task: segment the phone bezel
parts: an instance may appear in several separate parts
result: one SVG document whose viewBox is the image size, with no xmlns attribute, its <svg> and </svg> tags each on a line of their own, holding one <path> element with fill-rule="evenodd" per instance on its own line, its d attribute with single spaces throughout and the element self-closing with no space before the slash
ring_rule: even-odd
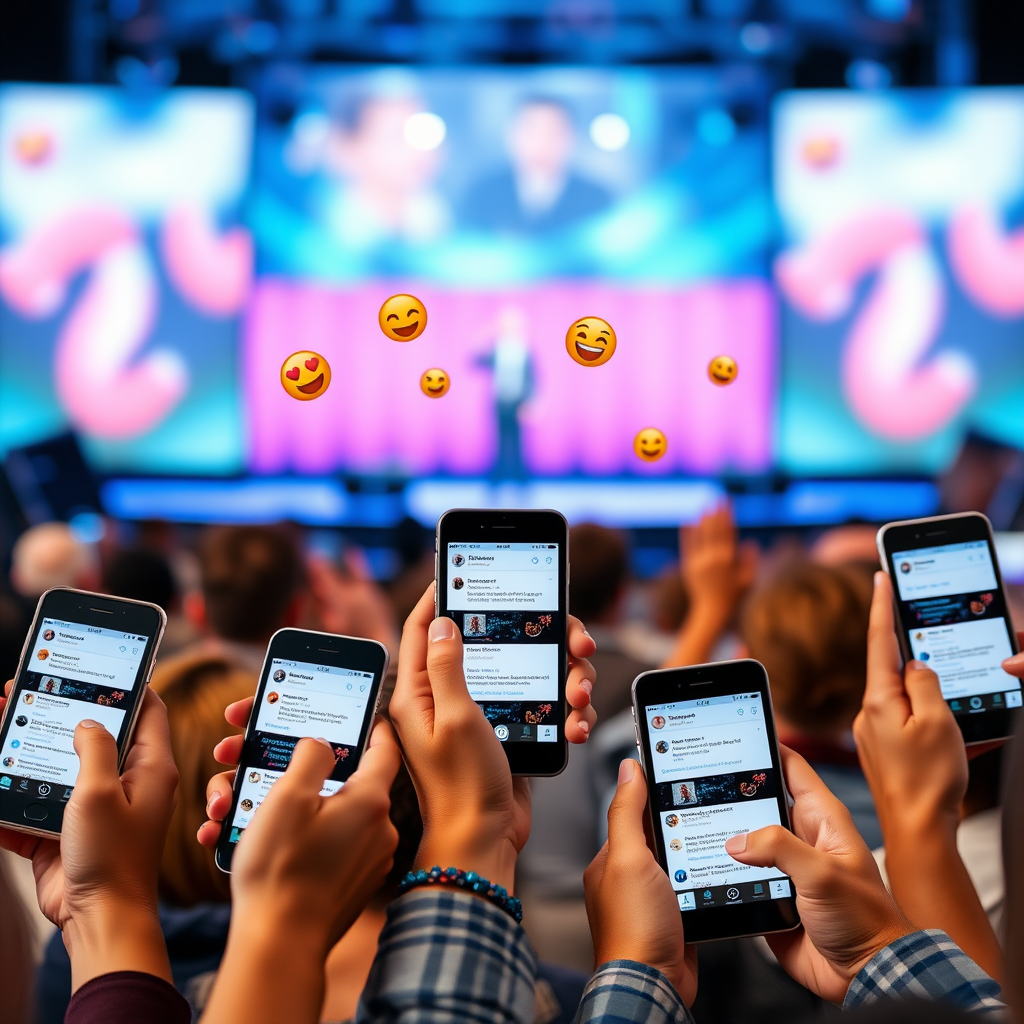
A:
<svg viewBox="0 0 1024 1024">
<path fill-rule="evenodd" d="M 63 587 L 50 589 L 40 596 L 32 622 L 25 639 L 15 676 L 15 683 L 0 723 L 0 750 L 6 741 L 20 697 L 29 689 L 25 684 L 28 657 L 34 648 L 44 619 L 53 618 L 144 635 L 148 638 L 131 691 L 130 702 L 117 737 L 119 771 L 124 763 L 167 622 L 166 613 L 156 604 Z M 0 825 L 34 835 L 49 837 L 60 836 L 67 801 L 42 798 L 37 793 L 21 797 L 22 790 L 0 790 Z M 48 808 L 47 822 L 56 821 L 52 826 L 28 825 L 24 816 L 27 806 L 40 802 Z M 47 780 L 33 779 L 38 784 Z"/>
<path fill-rule="evenodd" d="M 989 520 L 983 513 L 969 512 L 888 523 L 877 532 L 877 545 L 882 566 L 892 582 L 895 628 L 904 664 L 913 658 L 908 629 L 904 622 L 895 573 L 894 552 L 979 540 L 986 540 L 1001 598 L 1007 611 L 1007 631 L 1012 652 L 1018 653 L 1020 649 L 1012 622 L 1009 618 L 1009 608 Z M 1013 735 L 1023 708 L 997 710 L 988 709 L 982 714 L 954 714 L 966 744 L 970 745 L 1008 738 Z"/>
<path fill-rule="evenodd" d="M 248 768 L 260 706 L 268 683 L 271 663 L 277 659 L 290 660 L 372 672 L 373 677 L 357 745 L 360 760 L 368 744 L 373 720 L 379 706 L 383 682 L 388 670 L 389 654 L 386 645 L 374 640 L 287 627 L 276 632 L 269 641 L 255 694 L 255 699 L 245 731 L 242 751 L 232 784 L 231 806 L 223 820 L 215 851 L 215 863 L 222 872 L 229 874 L 236 845 L 227 841 L 239 797 L 241 773 Z"/>
<path fill-rule="evenodd" d="M 759 692 L 763 702 L 772 766 L 781 782 L 777 797 L 780 820 L 790 830 L 789 798 L 779 752 L 767 671 L 754 659 L 738 659 L 681 668 L 659 669 L 643 673 L 635 679 L 632 687 L 634 724 L 638 750 L 648 786 L 647 814 L 660 866 L 668 873 L 666 849 L 652 801 L 656 780 L 652 777 L 651 738 L 645 709 L 652 705 L 733 694 L 746 690 Z M 794 895 L 784 899 L 681 911 L 686 941 L 692 943 L 786 931 L 799 927 L 800 921 L 796 906 L 795 885 L 791 879 Z"/>
<path fill-rule="evenodd" d="M 559 558 L 559 612 L 565 628 L 557 638 L 559 652 L 558 696 L 556 704 L 560 710 L 558 739 L 556 743 L 524 742 L 502 743 L 512 774 L 517 776 L 548 777 L 560 774 L 568 762 L 568 745 L 565 734 L 566 704 L 569 556 L 568 524 L 563 515 L 555 510 L 479 509 L 453 509 L 444 513 L 438 521 L 435 544 L 435 614 L 447 615 L 447 581 L 448 561 L 442 554 L 451 542 L 526 543 L 557 543 Z"/>
</svg>

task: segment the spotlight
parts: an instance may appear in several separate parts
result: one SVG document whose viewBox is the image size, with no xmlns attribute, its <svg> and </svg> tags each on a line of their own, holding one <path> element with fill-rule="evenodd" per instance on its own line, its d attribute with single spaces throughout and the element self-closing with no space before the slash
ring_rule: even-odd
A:
<svg viewBox="0 0 1024 1024">
<path fill-rule="evenodd" d="M 406 120 L 403 133 L 406 141 L 412 148 L 422 151 L 430 151 L 439 147 L 446 137 L 446 125 L 442 118 L 431 112 L 424 111 L 413 114 Z"/>
<path fill-rule="evenodd" d="M 607 151 L 617 151 L 623 149 L 628 143 L 630 136 L 630 129 L 626 120 L 618 114 L 610 113 L 604 113 L 595 117 L 590 123 L 589 132 L 592 142 L 600 149 Z"/>
</svg>

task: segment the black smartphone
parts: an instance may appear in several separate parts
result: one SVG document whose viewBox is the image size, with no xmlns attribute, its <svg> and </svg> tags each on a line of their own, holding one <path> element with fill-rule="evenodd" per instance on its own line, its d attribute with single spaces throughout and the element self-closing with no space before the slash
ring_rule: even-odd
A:
<svg viewBox="0 0 1024 1024">
<path fill-rule="evenodd" d="M 937 673 L 942 690 L 968 745 L 1012 736 L 1022 713 L 1021 681 L 1002 670 L 1001 661 L 1018 651 L 1017 637 L 1011 623 L 989 521 L 978 512 L 891 523 L 879 529 L 877 540 L 881 562 L 893 582 L 897 631 L 904 660 L 919 659 Z"/>
<path fill-rule="evenodd" d="M 464 645 L 464 667 L 470 694 L 482 708 L 506 752 L 513 775 L 552 776 L 562 772 L 568 759 L 565 732 L 565 687 L 567 670 L 568 528 L 565 518 L 557 511 L 456 509 L 446 512 L 438 522 L 436 542 L 436 614 L 451 616 L 460 630 Z"/>
<path fill-rule="evenodd" d="M 286 770 L 297 742 L 303 737 L 326 738 L 334 750 L 336 761 L 334 770 L 321 791 L 324 796 L 337 792 L 354 772 L 367 745 L 389 659 L 387 648 L 377 641 L 285 627 L 274 634 L 268 646 L 233 785 L 232 805 L 224 820 L 216 851 L 216 862 L 221 871 L 230 872 L 234 848 L 272 785 Z"/>
<path fill-rule="evenodd" d="M 777 869 L 746 866 L 734 860 L 723 848 L 728 837 L 780 823 L 790 829 L 789 802 L 780 762 L 767 674 L 760 662 L 744 659 L 719 663 L 645 672 L 633 683 L 633 710 L 638 748 L 649 788 L 649 807 L 659 861 L 669 876 L 683 919 L 687 943 L 789 930 L 800 924 L 792 881 Z"/>
<path fill-rule="evenodd" d="M 65 807 L 73 792 L 81 764 L 72 744 L 76 726 L 85 719 L 94 719 L 118 740 L 119 765 L 123 764 L 166 623 L 166 616 L 158 605 L 58 587 L 42 594 L 26 640 L 0 731 L 0 825 L 44 836 L 60 835 Z"/>
</svg>

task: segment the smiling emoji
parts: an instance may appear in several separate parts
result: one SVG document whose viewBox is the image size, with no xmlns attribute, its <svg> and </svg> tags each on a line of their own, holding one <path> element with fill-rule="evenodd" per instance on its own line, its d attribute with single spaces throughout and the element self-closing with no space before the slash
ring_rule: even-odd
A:
<svg viewBox="0 0 1024 1024">
<path fill-rule="evenodd" d="M 654 462 L 663 457 L 667 450 L 667 439 L 661 430 L 649 427 L 642 430 L 637 434 L 634 440 L 634 450 L 637 456 L 646 462 Z"/>
<path fill-rule="evenodd" d="M 430 368 L 422 376 L 420 382 L 421 391 L 430 398 L 439 398 L 444 396 L 450 388 L 450 376 L 441 368 Z"/>
<path fill-rule="evenodd" d="M 708 367 L 709 378 L 716 386 L 726 386 L 734 381 L 738 373 L 738 368 L 734 359 L 725 355 L 713 358 Z"/>
<path fill-rule="evenodd" d="M 329 365 L 323 357 L 316 353 L 301 350 L 289 356 L 282 365 L 280 375 L 282 386 L 291 397 L 301 401 L 309 401 L 321 396 L 330 385 L 331 373 Z"/>
<path fill-rule="evenodd" d="M 616 335 L 609 323 L 601 318 L 587 317 L 574 322 L 566 333 L 566 349 L 571 358 L 582 366 L 597 366 L 609 361 L 616 349 Z"/>
<path fill-rule="evenodd" d="M 407 342 L 419 337 L 423 332 L 427 324 L 427 314 L 424 304 L 414 296 L 406 294 L 400 294 L 389 297 L 381 306 L 378 316 L 379 325 L 386 336 L 393 340 Z"/>
</svg>

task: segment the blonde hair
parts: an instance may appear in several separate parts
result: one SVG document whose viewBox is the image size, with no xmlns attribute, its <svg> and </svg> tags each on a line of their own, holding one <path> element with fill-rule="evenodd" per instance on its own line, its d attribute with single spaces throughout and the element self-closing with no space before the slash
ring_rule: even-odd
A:
<svg viewBox="0 0 1024 1024">
<path fill-rule="evenodd" d="M 179 788 L 160 867 L 159 890 L 162 899 L 177 906 L 187 907 L 203 902 L 228 902 L 230 898 L 228 877 L 217 868 L 212 853 L 197 842 L 196 831 L 206 819 L 206 787 L 210 777 L 224 769 L 213 758 L 213 748 L 224 736 L 242 731 L 226 724 L 222 713 L 229 703 L 254 695 L 258 680 L 254 674 L 241 670 L 225 658 L 208 655 L 185 656 L 159 663 L 150 682 L 167 707 L 173 755 L 179 771 Z"/>
</svg>

